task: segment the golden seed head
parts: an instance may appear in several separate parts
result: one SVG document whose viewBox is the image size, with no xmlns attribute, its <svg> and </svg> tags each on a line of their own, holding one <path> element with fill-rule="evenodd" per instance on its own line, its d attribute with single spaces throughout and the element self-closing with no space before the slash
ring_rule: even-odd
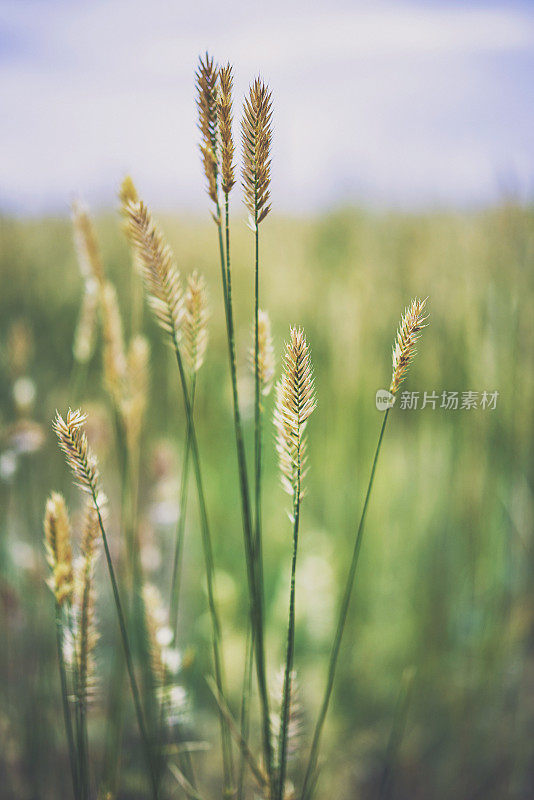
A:
<svg viewBox="0 0 534 800">
<path fill-rule="evenodd" d="M 143 594 L 148 642 L 153 676 L 158 685 L 162 686 L 165 682 L 166 667 L 164 653 L 164 646 L 161 642 L 166 642 L 167 646 L 171 643 L 173 636 L 167 622 L 167 617 L 161 596 L 156 586 L 147 582 L 143 587 Z"/>
<path fill-rule="evenodd" d="M 95 608 L 95 594 L 93 578 L 95 561 L 98 555 L 98 546 L 100 529 L 96 510 L 92 502 L 88 501 L 85 511 L 80 549 L 81 554 L 76 563 L 76 570 L 74 612 L 74 652 L 77 670 L 76 693 L 78 701 L 81 705 L 86 705 L 94 693 L 96 668 L 94 657 L 94 650 L 99 637 L 96 625 Z"/>
<path fill-rule="evenodd" d="M 86 364 L 90 359 L 94 351 L 98 302 L 98 293 L 96 289 L 96 282 L 87 280 L 85 288 L 73 342 L 73 355 L 75 360 L 81 364 Z"/>
<path fill-rule="evenodd" d="M 259 224 L 266 217 L 270 210 L 270 179 L 271 165 L 270 152 L 272 137 L 272 106 L 271 93 L 261 79 L 257 78 L 250 88 L 249 95 L 245 100 L 241 125 L 243 154 L 242 182 L 244 193 L 244 202 L 253 220 Z"/>
<path fill-rule="evenodd" d="M 207 324 L 209 317 L 208 299 L 205 279 L 196 271 L 188 276 L 184 302 L 183 329 L 183 346 L 184 358 L 191 373 L 197 373 L 203 364 L 208 342 L 208 331 Z"/>
<path fill-rule="evenodd" d="M 120 407 L 125 426 L 129 452 L 133 452 L 140 436 L 148 402 L 149 388 L 149 379 L 150 347 L 146 338 L 140 334 L 132 338 L 128 351 L 125 386 Z"/>
<path fill-rule="evenodd" d="M 217 83 L 218 69 L 213 59 L 206 53 L 203 59 L 199 57 L 199 63 L 195 77 L 197 90 L 198 125 L 201 136 L 200 149 L 202 157 L 204 170 L 208 184 L 208 194 L 215 204 L 218 200 L 218 115 L 217 111 L 218 99 Z"/>
<path fill-rule="evenodd" d="M 98 500 L 99 490 L 99 478 L 96 459 L 90 449 L 83 427 L 88 417 L 80 409 L 73 411 L 69 408 L 65 420 L 58 411 L 53 426 L 59 441 L 60 448 L 65 455 L 67 463 L 72 472 L 77 486 L 92 496 L 93 500 Z"/>
<path fill-rule="evenodd" d="M 303 480 L 306 473 L 306 423 L 316 407 L 315 387 L 309 349 L 303 330 L 290 327 L 290 341 L 286 343 L 282 376 L 276 387 L 276 401 L 274 413 L 274 422 L 276 430 L 276 449 L 278 453 L 282 484 L 286 491 L 295 497 L 298 490 L 298 482 Z M 304 494 L 301 488 L 300 497 Z"/>
<path fill-rule="evenodd" d="M 224 67 L 219 68 L 219 95 L 217 103 L 218 122 L 221 151 L 221 185 L 224 193 L 228 195 L 235 184 L 234 157 L 234 146 L 232 132 L 233 115 L 232 110 L 232 100 L 233 80 L 232 67 L 229 63 Z"/>
<path fill-rule="evenodd" d="M 302 705 L 300 699 L 300 687 L 296 670 L 292 670 L 290 676 L 290 693 L 289 720 L 287 734 L 287 755 L 289 760 L 293 760 L 297 754 L 302 743 L 304 728 L 304 717 Z M 278 744 L 278 734 L 280 727 L 280 701 L 282 697 L 285 679 L 285 671 L 282 666 L 276 675 L 272 689 L 272 697 L 271 728 L 273 732 L 273 737 L 276 748 Z"/>
<path fill-rule="evenodd" d="M 166 243 L 162 233 L 154 222 L 146 205 L 140 199 L 137 203 L 128 202 L 124 209 L 128 219 L 127 233 L 135 252 L 136 257 L 142 265 L 145 287 L 149 303 L 161 328 L 168 334 L 175 345 L 179 344 L 183 305 L 182 291 L 179 274 L 172 251 Z"/>
<path fill-rule="evenodd" d="M 48 584 L 55 596 L 57 602 L 60 606 L 65 602 L 71 602 L 73 594 L 73 575 L 71 541 L 71 532 L 67 509 L 65 501 L 61 494 L 53 492 L 46 503 L 44 522 L 45 544 L 47 559 L 52 572 Z"/>
<path fill-rule="evenodd" d="M 122 324 L 117 295 L 115 288 L 110 282 L 106 280 L 101 293 L 101 308 L 103 339 L 103 352 L 104 374 L 106 386 L 114 402 L 118 406 L 122 397 L 126 370 L 126 359 Z"/>
<path fill-rule="evenodd" d="M 275 371 L 275 359 L 270 320 L 268 313 L 260 308 L 258 314 L 258 370 L 261 393 L 266 396 L 270 393 L 273 383 Z M 252 369 L 255 375 L 255 332 L 253 323 L 252 330 L 253 343 L 250 352 Z"/>
<path fill-rule="evenodd" d="M 79 266 L 81 274 L 85 281 L 94 280 L 100 285 L 104 282 L 104 271 L 93 223 L 85 205 L 78 201 L 72 203 L 72 218 L 75 244 Z"/>
<path fill-rule="evenodd" d="M 426 327 L 425 322 L 428 316 L 424 316 L 426 301 L 415 298 L 410 306 L 406 308 L 398 329 L 396 340 L 393 347 L 392 356 L 393 372 L 390 387 L 390 393 L 395 394 L 406 376 L 409 366 L 416 353 L 415 345 L 421 334 L 422 329 Z"/>
<path fill-rule="evenodd" d="M 122 211 L 130 203 L 135 203 L 139 201 L 139 196 L 131 175 L 126 175 L 121 184 L 119 191 L 119 198 Z"/>
</svg>

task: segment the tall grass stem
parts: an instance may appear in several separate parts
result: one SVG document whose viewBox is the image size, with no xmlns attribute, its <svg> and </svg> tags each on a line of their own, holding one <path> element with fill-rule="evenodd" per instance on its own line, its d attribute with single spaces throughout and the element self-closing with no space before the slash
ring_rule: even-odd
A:
<svg viewBox="0 0 534 800">
<path fill-rule="evenodd" d="M 316 775 L 317 761 L 321 737 L 331 698 L 341 643 L 350 603 L 359 556 L 367 511 L 372 490 L 378 460 L 390 409 L 388 408 L 385 412 L 372 465 L 370 476 L 363 507 L 356 535 L 351 562 L 345 585 L 344 593 L 339 611 L 337 626 L 329 662 L 326 686 L 319 714 L 315 728 L 302 790 L 302 800 L 309 800 L 313 792 Z"/>
</svg>

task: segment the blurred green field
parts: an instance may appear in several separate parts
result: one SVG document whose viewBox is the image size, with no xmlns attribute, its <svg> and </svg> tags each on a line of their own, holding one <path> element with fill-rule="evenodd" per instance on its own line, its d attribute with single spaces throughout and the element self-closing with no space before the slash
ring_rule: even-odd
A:
<svg viewBox="0 0 534 800">
<path fill-rule="evenodd" d="M 534 456 L 534 212 L 511 204 L 479 213 L 380 214 L 348 209 L 311 219 L 269 218 L 262 227 L 261 305 L 270 311 L 278 361 L 290 323 L 304 326 L 311 346 L 319 405 L 309 425 L 309 491 L 303 506 L 297 584 L 297 667 L 304 718 L 302 749 L 306 754 L 324 681 L 337 602 L 348 564 L 381 421 L 374 393 L 390 384 L 392 343 L 401 313 L 413 296 L 429 296 L 430 320 L 403 390 L 499 392 L 496 409 L 393 409 L 380 459 L 330 716 L 323 744 L 322 796 L 345 798 L 531 798 L 534 794 Z M 42 515 L 50 490 L 63 490 L 73 511 L 80 504 L 50 429 L 54 411 L 79 403 L 90 414 L 89 436 L 98 455 L 110 509 L 109 533 L 119 558 L 120 502 L 112 419 L 102 384 L 101 347 L 97 347 L 79 398 L 72 398 L 72 342 L 83 291 L 68 218 L 21 221 L 3 218 L 0 226 L 0 797 L 33 800 L 68 796 L 68 774 L 55 651 L 53 598 L 45 584 L 47 572 L 42 543 Z M 216 562 L 232 708 L 238 708 L 243 669 L 247 599 L 229 378 L 215 226 L 199 219 L 160 217 L 183 274 L 198 268 L 208 281 L 212 313 L 207 361 L 199 376 L 196 413 Z M 106 270 L 118 289 L 126 336 L 139 319 L 151 342 L 151 400 L 141 462 L 141 529 L 144 569 L 167 597 L 185 420 L 175 361 L 140 299 L 140 290 L 117 214 L 96 220 Z M 189 696 L 191 729 L 197 740 L 217 745 L 216 714 L 202 675 L 210 669 L 209 631 L 195 496 L 192 490 L 187 535 L 179 648 L 189 655 L 181 677 Z M 273 677 L 283 661 L 291 539 L 287 497 L 279 486 L 272 434 L 272 396 L 266 406 L 264 509 L 264 539 L 269 671 Z M 252 236 L 240 217 L 233 224 L 233 262 L 241 386 L 250 449 L 253 435 L 253 387 L 248 365 L 252 311 Z M 90 716 L 91 753 L 97 777 L 102 759 L 110 668 L 118 640 L 103 559 L 98 567 L 99 689 Z M 144 776 L 128 699 L 129 723 L 123 758 L 121 798 L 143 797 Z M 217 773 L 217 757 L 208 750 L 197 756 L 207 786 Z M 28 389 L 26 377 L 34 383 L 35 402 L 23 411 L 15 399 Z M 403 707 L 402 681 L 414 669 L 410 702 Z"/>
</svg>

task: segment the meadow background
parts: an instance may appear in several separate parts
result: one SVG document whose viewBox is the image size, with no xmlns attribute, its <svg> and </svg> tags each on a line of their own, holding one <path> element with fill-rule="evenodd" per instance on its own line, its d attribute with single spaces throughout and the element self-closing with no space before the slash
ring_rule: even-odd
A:
<svg viewBox="0 0 534 800">
<path fill-rule="evenodd" d="M 150 404 L 142 440 L 139 528 L 144 572 L 168 597 L 186 419 L 174 359 L 147 310 L 117 209 L 117 186 L 128 171 L 160 221 L 183 276 L 198 269 L 207 279 L 211 313 L 207 359 L 199 376 L 195 412 L 213 538 L 231 708 L 237 714 L 243 674 L 247 601 L 229 375 L 216 234 L 201 173 L 193 86 L 196 58 L 208 48 L 221 63 L 230 57 L 236 71 L 236 123 L 247 84 L 260 71 L 274 92 L 273 212 L 262 224 L 261 304 L 271 314 L 278 374 L 290 323 L 305 327 L 315 367 L 318 407 L 310 422 L 308 494 L 303 504 L 298 568 L 296 655 L 302 713 L 302 752 L 306 755 L 323 689 L 340 588 L 346 575 L 382 417 L 375 407 L 375 392 L 390 385 L 392 344 L 401 313 L 414 296 L 428 297 L 429 321 L 403 391 L 499 392 L 495 410 L 392 409 L 380 458 L 323 747 L 323 768 L 318 797 L 411 800 L 437 798 L 526 800 L 534 795 L 534 323 L 534 147 L 531 78 L 534 61 L 534 16 L 531 2 L 431 0 L 309 3 L 272 0 L 268 10 L 238 0 L 224 6 L 205 0 L 184 12 L 180 4 L 154 0 L 149 11 L 138 0 L 19 0 L 0 4 L 0 388 L 0 800 L 41 800 L 69 796 L 69 775 L 56 660 L 53 598 L 48 588 L 42 525 L 45 502 L 51 490 L 63 491 L 76 520 L 81 506 L 50 427 L 56 411 L 80 405 L 89 413 L 88 433 L 110 502 L 109 537 L 115 559 L 121 560 L 121 491 L 112 412 L 104 386 L 100 332 L 86 374 L 74 367 L 73 343 L 83 292 L 69 217 L 69 201 L 82 196 L 92 207 L 106 274 L 117 288 L 126 339 L 140 329 L 150 340 Z M 210 670 L 210 635 L 195 492 L 190 488 L 178 646 L 183 660 L 179 678 L 186 698 L 184 718 L 204 785 L 215 797 L 220 775 L 215 704 L 202 676 Z M 271 395 L 265 407 L 264 545 L 269 679 L 273 682 L 284 657 L 291 533 L 274 453 Z M 232 195 L 232 259 L 240 389 L 251 465 L 253 434 L 253 384 L 250 365 L 254 247 L 236 186 Z M 119 641 L 104 560 L 97 565 L 98 684 L 89 715 L 91 758 L 95 779 L 103 774 L 109 742 L 106 719 L 116 693 L 111 682 Z M 127 694 L 120 799 L 146 798 L 146 781 L 131 703 Z"/>
<path fill-rule="evenodd" d="M 429 294 L 430 321 L 405 387 L 408 391 L 500 391 L 496 410 L 393 410 L 379 466 L 325 744 L 324 790 L 343 796 L 377 797 L 386 763 L 395 774 L 387 790 L 394 797 L 529 797 L 533 788 L 534 671 L 532 441 L 534 386 L 532 321 L 534 234 L 532 210 L 509 203 L 479 214 L 379 214 L 347 209 L 304 221 L 274 216 L 264 224 L 263 303 L 271 312 L 278 355 L 291 321 L 305 326 L 312 347 L 319 405 L 309 428 L 309 493 L 304 503 L 298 582 L 297 664 L 304 718 L 303 740 L 310 731 L 322 685 L 338 591 L 346 571 L 381 417 L 375 406 L 375 391 L 390 382 L 390 349 L 400 310 L 414 294 Z M 71 404 L 72 339 L 83 291 L 68 219 L 20 221 L 4 218 L 0 224 L 2 437 L 0 727 L 3 779 L 1 797 L 53 798 L 68 779 L 54 643 L 53 601 L 47 586 L 41 522 L 46 497 L 52 488 L 62 490 L 76 509 L 76 495 L 50 430 L 54 412 Z M 229 683 L 237 705 L 242 677 L 246 599 L 234 446 L 214 225 L 194 219 L 161 218 L 184 273 L 200 268 L 208 280 L 212 313 L 207 361 L 199 377 L 197 420 L 215 547 Z M 174 363 L 146 310 L 141 325 L 151 340 L 151 398 L 142 456 L 141 521 L 144 565 L 150 578 L 167 592 L 185 421 Z M 213 703 L 201 677 L 209 665 L 209 624 L 201 581 L 201 556 L 194 493 L 187 532 L 180 648 L 190 664 L 181 677 L 190 699 L 191 731 L 202 741 L 216 740 Z M 285 496 L 280 489 L 268 421 L 265 436 L 265 560 L 269 669 L 272 677 L 282 662 L 290 547 Z M 119 547 L 119 502 L 111 417 L 103 389 L 99 347 L 77 400 L 90 414 L 89 436 L 98 455 L 111 506 L 110 539 Z M 94 763 L 102 757 L 109 672 L 118 640 L 102 562 L 98 566 L 98 615 L 103 636 L 98 646 L 99 693 L 90 717 Z M 140 296 L 117 213 L 97 219 L 105 267 L 118 288 L 126 335 Z M 233 249 L 243 393 L 253 386 L 247 365 L 250 330 L 250 231 L 237 219 Z M 136 797 L 142 776 L 133 740 L 124 755 L 125 797 Z M 21 377 L 32 381 L 36 402 L 20 407 Z M 392 728 L 405 731 L 392 759 L 387 756 Z M 207 775 L 217 770 L 209 753 L 198 756 Z M 402 687 L 414 670 L 408 705 Z"/>
</svg>

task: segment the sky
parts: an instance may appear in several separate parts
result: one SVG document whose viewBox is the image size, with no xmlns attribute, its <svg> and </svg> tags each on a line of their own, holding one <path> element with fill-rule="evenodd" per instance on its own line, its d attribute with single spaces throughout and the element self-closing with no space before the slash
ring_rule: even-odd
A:
<svg viewBox="0 0 534 800">
<path fill-rule="evenodd" d="M 65 212 L 73 197 L 84 197 L 94 208 L 113 207 L 120 178 L 130 172 L 146 200 L 158 208 L 200 210 L 207 205 L 199 157 L 193 82 L 197 59 L 207 48 L 220 63 L 230 60 L 235 67 L 236 139 L 242 99 L 251 80 L 260 73 L 273 91 L 274 117 L 272 209 L 295 214 L 323 211 L 345 202 L 389 208 L 472 207 L 494 203 L 509 193 L 529 200 L 534 193 L 534 2 L 410 1 L 272 0 L 268 3 L 152 0 L 0 0 L 0 211 L 28 215 Z"/>
</svg>

